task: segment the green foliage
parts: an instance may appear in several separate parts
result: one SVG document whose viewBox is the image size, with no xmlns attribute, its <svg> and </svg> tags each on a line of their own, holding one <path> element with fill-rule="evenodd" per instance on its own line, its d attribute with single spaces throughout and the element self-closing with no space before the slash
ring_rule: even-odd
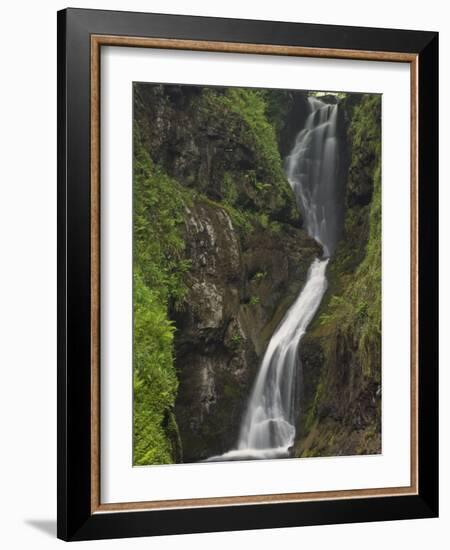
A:
<svg viewBox="0 0 450 550">
<path fill-rule="evenodd" d="M 368 94 L 363 96 L 362 101 L 353 108 L 351 125 L 349 129 L 349 134 L 352 150 L 351 169 L 357 166 L 362 170 L 367 161 L 361 162 L 362 157 L 362 153 L 368 153 L 379 156 L 381 151 L 381 129 L 380 125 L 381 103 L 381 96 L 377 94 Z"/>
<path fill-rule="evenodd" d="M 267 272 L 265 271 L 258 271 L 253 275 L 251 280 L 254 281 L 260 281 L 267 277 Z"/>
<path fill-rule="evenodd" d="M 284 174 L 276 137 L 276 125 L 270 117 L 281 116 L 282 101 L 274 100 L 271 93 L 255 89 L 223 88 L 147 87 L 139 84 L 139 93 L 135 95 L 134 175 L 133 188 L 134 366 L 134 465 L 173 463 L 180 460 L 180 439 L 174 413 L 178 384 L 174 358 L 174 338 L 175 330 L 168 313 L 184 306 L 186 274 L 192 266 L 186 258 L 183 227 L 187 207 L 205 201 L 227 212 L 240 239 L 241 251 L 261 230 L 279 233 L 288 224 L 298 225 L 299 215 L 295 199 Z M 240 333 L 230 337 L 232 347 L 242 345 Z M 250 296 L 249 305 L 254 306 L 260 302 L 260 296 Z M 255 274 L 255 282 L 262 280 L 265 273 Z M 174 127 L 179 127 L 174 151 Z M 230 395 L 237 390 L 231 387 L 226 390 Z M 155 124 L 156 117 L 160 117 L 162 124 Z"/>
<path fill-rule="evenodd" d="M 284 179 L 281 160 L 277 144 L 276 135 L 274 128 L 267 119 L 266 113 L 267 105 L 263 91 L 247 88 L 227 88 L 225 95 L 214 95 L 213 103 L 220 103 L 222 108 L 229 110 L 237 114 L 246 124 L 245 128 L 246 132 L 245 136 L 249 144 L 256 152 L 266 171 L 268 176 L 275 180 Z"/>
<path fill-rule="evenodd" d="M 268 229 L 270 224 L 270 222 L 269 218 L 267 214 L 263 212 L 258 215 L 258 219 L 259 223 L 264 229 Z"/>
<path fill-rule="evenodd" d="M 205 195 L 200 195 L 201 199 L 215 207 L 223 208 L 227 213 L 230 217 L 234 227 L 235 227 L 243 234 L 253 231 L 254 216 L 252 212 L 247 210 L 235 207 L 230 204 L 226 201 L 216 201 L 209 198 Z"/>
<path fill-rule="evenodd" d="M 379 164 L 375 172 L 374 191 L 370 216 L 370 234 L 365 258 L 358 269 L 357 276 L 357 283 L 354 289 L 358 305 L 356 316 L 358 324 L 358 349 L 365 372 L 370 372 L 380 366 L 381 354 L 381 225 L 381 175 Z"/>
<path fill-rule="evenodd" d="M 285 125 L 293 105 L 294 93 L 290 90 L 270 89 L 260 90 L 267 104 L 266 114 L 269 121 L 273 126 L 278 136 Z"/>
<path fill-rule="evenodd" d="M 198 195 L 199 198 L 215 207 L 219 207 L 226 211 L 230 217 L 234 227 L 238 230 L 244 244 L 246 236 L 256 229 L 255 228 L 260 227 L 273 233 L 274 234 L 278 234 L 282 231 L 283 224 L 276 221 L 272 221 L 267 213 L 263 212 L 257 212 L 253 210 L 239 207 L 238 205 L 234 206 L 225 200 L 219 201 L 210 199 L 205 195 Z"/>
<path fill-rule="evenodd" d="M 257 182 L 255 185 L 256 189 L 259 191 L 263 193 L 271 188 L 271 185 L 267 183 L 261 183 Z"/>
<path fill-rule="evenodd" d="M 180 303 L 186 291 L 183 278 L 190 265 L 183 257 L 184 245 L 180 225 L 183 219 L 184 204 L 188 199 L 185 191 L 153 164 L 140 143 L 138 130 L 135 135 L 134 180 L 133 266 L 134 286 L 133 290 L 134 308 L 134 464 L 138 465 L 172 463 L 175 458 L 177 442 L 168 436 L 167 424 L 173 420 L 172 410 L 174 405 L 178 383 L 173 361 L 173 341 L 174 327 L 168 316 L 168 302 Z"/>
<path fill-rule="evenodd" d="M 233 333 L 231 337 L 231 342 L 234 348 L 235 347 L 239 347 L 243 340 L 241 333 L 238 331 L 237 331 Z"/>
<path fill-rule="evenodd" d="M 225 202 L 231 206 L 233 206 L 237 200 L 238 196 L 238 192 L 234 180 L 233 176 L 230 172 L 225 172 L 223 179 L 223 183 L 222 187 L 223 191 L 223 198 L 224 202 Z"/>
<path fill-rule="evenodd" d="M 308 433 L 313 427 L 318 418 L 318 412 L 319 406 L 325 394 L 325 380 L 323 376 L 319 381 L 313 400 L 305 414 L 304 419 L 304 424 L 302 427 L 305 433 Z"/>
<path fill-rule="evenodd" d="M 244 88 L 232 88 L 222 89 L 205 88 L 199 101 L 201 105 L 200 111 L 210 126 L 226 120 L 226 134 L 234 146 L 243 147 L 247 153 L 254 156 L 251 162 L 255 168 L 236 169 L 233 175 L 226 171 L 223 177 L 222 190 L 225 203 L 235 207 L 239 204 L 239 191 L 246 195 L 244 203 L 248 203 L 250 198 L 254 205 L 244 204 L 244 208 L 265 212 L 272 217 L 277 215 L 289 220 L 298 219 L 298 212 L 293 195 L 285 176 L 279 151 L 275 124 L 269 118 L 269 102 L 273 91 Z"/>
<path fill-rule="evenodd" d="M 378 96 L 365 96 L 359 105 L 355 106 L 349 131 L 351 142 L 351 164 L 350 171 L 356 179 L 361 171 L 369 171 L 372 182 L 372 199 L 369 206 L 348 208 L 345 223 L 346 238 L 340 245 L 330 270 L 333 294 L 319 320 L 321 325 L 335 328 L 350 344 L 350 348 L 356 350 L 364 375 L 380 379 L 381 343 L 381 148 L 379 110 L 380 101 Z M 359 240 L 364 219 L 368 219 L 367 230 L 367 242 L 360 262 L 355 266 L 353 260 L 355 253 L 353 249 L 352 235 Z M 372 159 L 368 165 L 367 158 Z"/>
<path fill-rule="evenodd" d="M 135 271 L 134 276 L 134 459 L 134 465 L 173 463 L 173 452 L 164 430 L 163 423 L 166 415 L 173 406 L 178 384 L 172 358 L 172 348 L 174 327 L 167 317 L 167 308 L 157 292 L 151 291 L 144 283 L 141 274 Z"/>
<path fill-rule="evenodd" d="M 366 249 L 366 255 L 349 282 L 343 294 L 332 296 L 327 312 L 321 315 L 320 320 L 321 325 L 333 324 L 341 333 L 351 339 L 356 347 L 363 370 L 366 375 L 373 373 L 380 363 L 381 327 L 381 243 L 380 172 L 378 167 L 375 176 L 375 182 L 374 195 L 370 215 L 370 234 Z"/>
<path fill-rule="evenodd" d="M 274 234 L 278 234 L 280 233 L 282 229 L 282 225 L 279 222 L 275 221 L 273 222 L 271 222 L 270 227 L 271 232 Z"/>
<path fill-rule="evenodd" d="M 316 377 L 309 388 L 299 423 L 299 439 L 295 456 L 322 456 L 340 453 L 363 454 L 379 453 L 381 446 L 381 408 L 377 390 L 381 380 L 381 136 L 380 97 L 375 95 L 350 95 L 342 100 L 342 110 L 348 122 L 349 172 L 346 188 L 346 206 L 344 234 L 327 268 L 328 290 L 320 307 L 319 314 L 310 326 L 302 342 L 304 366 L 312 376 Z M 354 423 L 362 409 L 364 413 L 361 423 Z"/>
<path fill-rule="evenodd" d="M 169 296 L 176 300 L 181 300 L 185 292 L 183 281 L 184 274 L 189 268 L 189 263 L 183 257 L 184 245 L 180 225 L 183 221 L 184 202 L 189 201 L 189 195 L 177 182 L 170 178 L 158 167 L 153 164 L 149 156 L 140 145 L 139 139 L 136 135 L 135 146 L 133 194 L 134 216 L 133 224 L 134 238 L 134 262 L 136 267 L 140 268 L 143 275 L 145 284 L 158 292 L 163 300 L 167 300 Z"/>
</svg>

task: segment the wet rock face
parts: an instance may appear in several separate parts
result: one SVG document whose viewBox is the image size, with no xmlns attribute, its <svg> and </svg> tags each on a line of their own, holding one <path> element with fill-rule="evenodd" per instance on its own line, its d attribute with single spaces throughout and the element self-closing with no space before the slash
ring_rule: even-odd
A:
<svg viewBox="0 0 450 550">
<path fill-rule="evenodd" d="M 381 453 L 381 333 L 370 321 L 365 308 L 375 303 L 374 296 L 369 294 L 373 285 L 367 286 L 367 297 L 361 302 L 357 292 L 361 279 L 368 269 L 359 271 L 370 251 L 375 249 L 382 234 L 370 234 L 371 209 L 376 202 L 376 174 L 380 167 L 379 151 L 381 120 L 381 103 L 377 97 L 351 94 L 342 102 L 338 127 L 344 147 L 341 156 L 344 162 L 345 188 L 345 222 L 344 237 L 329 265 L 328 276 L 329 286 L 318 315 L 300 344 L 299 356 L 303 373 L 303 385 L 302 406 L 296 434 L 295 457 L 373 454 Z M 332 305 L 333 299 L 341 302 L 340 316 Z M 375 271 L 376 263 L 372 257 L 370 270 Z M 361 334 L 368 335 L 367 340 L 361 339 Z M 361 353 L 363 341 L 365 353 Z"/>
<path fill-rule="evenodd" d="M 210 205 L 202 200 L 190 207 L 186 207 L 185 228 L 186 258 L 192 263 L 187 278 L 188 293 L 182 307 L 185 311 L 175 312 L 179 337 L 178 341 L 181 346 L 184 337 L 198 338 L 206 342 L 223 339 L 223 326 L 230 314 L 239 305 L 239 296 L 237 286 L 240 279 L 241 253 L 240 246 L 228 215 L 223 209 Z"/>
<path fill-rule="evenodd" d="M 295 142 L 299 129 L 303 127 L 309 114 L 309 106 L 305 93 L 293 91 L 284 92 L 282 100 L 285 106 L 286 112 L 280 125 L 278 141 L 279 140 L 280 153 L 284 157 L 289 154 Z"/>
<path fill-rule="evenodd" d="M 184 462 L 206 458 L 215 452 L 214 445 L 219 449 L 230 444 L 229 425 L 238 425 L 241 409 L 236 403 L 235 395 L 245 394 L 250 380 L 250 373 L 247 368 L 248 363 L 255 363 L 255 356 L 242 331 L 239 321 L 240 289 L 242 256 L 236 234 L 228 215 L 223 209 L 211 205 L 204 201 L 199 201 L 186 209 L 185 226 L 186 256 L 191 262 L 187 285 L 189 290 L 179 311 L 172 312 L 177 329 L 175 345 L 180 384 L 176 406 L 176 416 L 182 438 Z"/>
<path fill-rule="evenodd" d="M 158 85 L 150 86 L 135 84 L 135 120 L 138 120 L 143 141 L 153 161 L 184 186 L 199 191 L 215 201 L 226 200 L 231 188 L 235 196 L 233 202 L 243 208 L 264 211 L 275 220 L 301 227 L 301 217 L 298 209 L 293 206 L 291 190 L 280 169 L 274 177 L 270 160 L 261 161 L 261 149 L 248 125 L 241 115 L 232 111 L 220 112 L 220 97 L 224 95 L 226 89 L 215 88 L 218 105 L 210 106 L 202 93 L 202 87 L 188 86 L 170 86 Z M 280 133 L 279 141 L 285 141 L 291 138 L 292 129 L 286 128 Z M 262 182 L 267 184 L 262 193 L 254 184 Z M 298 98 L 292 109 L 296 116 L 295 106 L 303 104 Z"/>
<path fill-rule="evenodd" d="M 187 248 L 186 255 L 192 262 L 188 277 L 188 292 L 181 307 L 172 313 L 177 329 L 175 337 L 176 360 L 180 383 L 175 412 L 181 435 L 184 462 L 199 460 L 227 451 L 237 443 L 240 423 L 261 358 L 271 334 L 302 285 L 310 262 L 320 249 L 302 230 L 289 228 L 277 237 L 264 230 L 255 231 L 245 239 L 241 239 L 226 211 L 219 206 L 201 200 L 186 209 L 185 227 Z"/>
<path fill-rule="evenodd" d="M 152 158 L 159 165 L 169 174 L 188 187 L 194 187 L 199 190 L 204 191 L 212 198 L 220 198 L 222 178 L 225 164 L 232 169 L 240 163 L 253 163 L 252 151 L 246 151 L 235 142 L 225 128 L 223 121 L 212 119 L 202 112 L 198 104 L 198 99 L 201 94 L 201 88 L 193 86 L 136 86 L 136 94 L 142 101 L 136 101 L 136 118 L 143 121 L 142 125 Z"/>
<path fill-rule="evenodd" d="M 305 392 L 303 402 L 306 410 L 299 423 L 295 448 L 295 456 L 338 456 L 368 454 L 377 454 L 381 452 L 381 382 L 370 377 L 365 377 L 362 373 L 362 367 L 353 346 L 339 335 L 331 334 L 318 338 L 317 333 L 309 335 L 304 341 L 300 353 L 303 370 L 303 378 L 307 383 L 304 387 Z M 325 368 L 326 376 L 321 378 L 321 370 Z M 331 341 L 332 345 L 331 350 L 326 347 Z"/>
<path fill-rule="evenodd" d="M 314 258 L 322 253 L 320 248 L 302 229 L 301 216 L 291 189 L 283 171 L 279 151 L 290 148 L 301 119 L 307 116 L 305 94 L 289 92 L 273 95 L 270 105 L 272 119 L 264 121 L 249 118 L 254 111 L 254 103 L 240 108 L 226 108 L 226 89 L 207 90 L 193 86 L 135 85 L 134 119 L 139 136 L 152 161 L 186 190 L 183 234 L 185 245 L 184 257 L 191 265 L 185 276 L 187 291 L 182 303 L 170 306 L 169 315 L 175 326 L 174 353 L 179 385 L 174 414 L 179 429 L 181 454 L 176 461 L 192 462 L 228 451 L 237 443 L 241 419 L 265 348 L 277 325 L 305 282 L 308 268 Z M 257 103 L 262 99 L 246 98 Z M 245 93 L 239 98 L 245 103 Z"/>
</svg>

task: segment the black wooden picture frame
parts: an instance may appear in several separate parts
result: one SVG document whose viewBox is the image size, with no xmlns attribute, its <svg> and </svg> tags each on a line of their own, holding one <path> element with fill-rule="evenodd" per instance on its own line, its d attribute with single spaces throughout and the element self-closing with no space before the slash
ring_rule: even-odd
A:
<svg viewBox="0 0 450 550">
<path fill-rule="evenodd" d="M 58 537 L 65 540 L 79 540 L 267 528 L 436 517 L 438 513 L 438 142 L 438 33 L 430 32 L 199 17 L 78 9 L 66 9 L 58 13 Z M 416 217 L 417 247 L 412 251 L 417 260 L 417 314 L 412 324 L 417 330 L 417 352 L 416 405 L 417 485 L 415 494 L 360 496 L 356 494 L 341 498 L 319 498 L 310 500 L 213 504 L 135 509 L 126 506 L 112 512 L 98 506 L 98 466 L 93 459 L 99 420 L 93 416 L 99 381 L 92 368 L 98 354 L 98 345 L 93 339 L 93 323 L 99 323 L 92 309 L 100 306 L 93 298 L 93 266 L 99 269 L 92 237 L 96 230 L 92 200 L 93 183 L 98 176 L 92 161 L 96 154 L 92 79 L 93 47 L 99 49 L 103 43 L 139 46 L 142 39 L 180 42 L 175 48 L 215 50 L 215 44 L 241 47 L 243 52 L 265 53 L 271 49 L 276 54 L 285 55 L 286 48 L 305 49 L 301 55 L 369 59 L 410 59 L 415 65 L 417 103 L 414 118 L 416 157 Z"/>
</svg>

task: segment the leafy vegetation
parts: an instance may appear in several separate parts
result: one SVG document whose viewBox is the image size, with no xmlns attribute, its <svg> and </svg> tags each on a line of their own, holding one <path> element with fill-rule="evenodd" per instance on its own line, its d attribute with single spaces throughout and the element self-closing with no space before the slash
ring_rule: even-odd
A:
<svg viewBox="0 0 450 550">
<path fill-rule="evenodd" d="M 271 89 L 269 90 L 260 90 L 263 96 L 267 105 L 266 110 L 266 114 L 269 121 L 273 126 L 277 135 L 280 136 L 280 133 L 285 125 L 293 106 L 293 92 L 289 90 Z"/>
<path fill-rule="evenodd" d="M 359 361 L 365 374 L 379 373 L 381 334 L 381 200 L 380 170 L 378 166 L 374 179 L 375 187 L 370 216 L 370 236 L 366 246 L 366 256 L 348 281 L 342 294 L 335 294 L 331 298 L 326 312 L 322 313 L 319 322 L 323 325 L 333 324 L 342 334 L 347 334 L 358 353 Z"/>
<path fill-rule="evenodd" d="M 184 306 L 187 289 L 185 280 L 195 281 L 203 267 L 192 266 L 186 258 L 184 222 L 189 220 L 186 207 L 207 203 L 208 211 L 225 210 L 239 241 L 239 249 L 252 267 L 242 274 L 242 287 L 249 287 L 242 295 L 250 313 L 263 314 L 273 276 L 264 255 L 258 262 L 252 259 L 251 248 L 267 239 L 276 242 L 276 236 L 294 236 L 301 224 L 295 199 L 285 176 L 279 151 L 280 133 L 293 103 L 293 91 L 136 85 L 140 89 L 135 99 L 133 267 L 134 331 L 134 465 L 163 464 L 181 461 L 181 442 L 174 411 L 179 377 L 174 362 L 175 325 L 171 320 L 183 306 L 195 314 L 195 306 Z M 306 336 L 316 338 L 324 368 L 319 368 L 312 398 L 305 412 L 307 429 L 314 429 L 333 388 L 331 363 L 335 367 L 343 347 L 351 356 L 351 364 L 364 380 L 379 381 L 381 345 L 381 211 L 379 100 L 376 96 L 356 97 L 350 94 L 339 98 L 342 103 L 348 102 L 346 110 L 350 124 L 348 134 L 350 158 L 344 238 L 328 267 L 329 290 L 319 313 Z M 217 438 L 219 424 L 228 430 L 231 409 L 246 396 L 225 371 L 222 380 L 216 380 L 222 406 L 216 417 L 216 424 L 208 421 L 199 444 Z M 229 346 L 236 352 L 242 350 L 246 341 L 238 330 L 229 335 Z M 185 456 L 189 456 L 186 430 L 179 415 L 178 419 L 183 430 Z M 177 413 L 183 394 L 182 385 L 177 402 Z M 316 451 L 306 448 L 304 457 Z"/>
<path fill-rule="evenodd" d="M 350 123 L 348 131 L 349 150 L 350 156 L 344 236 L 330 262 L 328 272 L 329 288 L 318 315 L 310 327 L 304 341 L 304 360 L 309 360 L 319 373 L 315 387 L 300 420 L 300 430 L 305 438 L 297 451 L 302 456 L 317 456 L 333 452 L 348 445 L 360 454 L 379 447 L 381 409 L 371 401 L 372 413 L 364 413 L 367 424 L 358 431 L 353 426 L 358 407 L 367 407 L 364 395 L 367 387 L 372 401 L 381 381 L 381 153 L 380 96 L 366 94 L 355 104 L 347 105 Z M 336 422 L 330 414 L 331 409 L 340 420 Z M 349 103 L 356 100 L 349 95 Z M 353 409 L 344 403 L 351 402 Z"/>
<path fill-rule="evenodd" d="M 137 271 L 134 276 L 134 438 L 134 461 L 135 465 L 171 463 L 173 459 L 173 451 L 164 431 L 163 424 L 173 405 L 178 383 L 172 359 L 173 325 L 167 318 L 167 310 L 157 293 L 150 290 L 143 282 L 142 276 Z"/>
<path fill-rule="evenodd" d="M 274 95 L 275 91 L 261 90 L 249 88 L 232 88 L 222 89 L 206 88 L 197 100 L 201 116 L 211 122 L 221 121 L 226 123 L 225 131 L 232 145 L 238 146 L 252 156 L 251 167 L 240 167 L 232 173 L 226 171 L 222 179 L 222 194 L 224 202 L 232 208 L 238 205 L 248 211 L 263 213 L 273 220 L 298 221 L 298 211 L 290 188 L 285 176 L 277 140 L 276 124 L 272 118 L 271 112 L 275 107 Z M 243 191 L 246 196 L 242 196 Z"/>
<path fill-rule="evenodd" d="M 184 243 L 180 227 L 183 217 L 184 202 L 188 200 L 186 192 L 175 182 L 154 165 L 143 148 L 136 129 L 134 144 L 134 240 L 133 244 L 134 354 L 134 465 L 172 463 L 177 452 L 178 440 L 173 420 L 173 410 L 178 384 L 177 376 L 173 362 L 173 339 L 175 327 L 168 317 L 169 301 L 179 304 L 186 291 L 183 279 L 184 274 L 189 268 L 189 263 L 183 257 Z M 168 425 L 172 425 L 172 430 L 167 430 Z"/>
<path fill-rule="evenodd" d="M 343 335 L 350 340 L 351 348 L 356 349 L 360 366 L 366 376 L 373 375 L 379 380 L 380 374 L 381 344 L 381 149 L 379 116 L 380 96 L 365 96 L 359 105 L 355 107 L 349 132 L 351 143 L 351 151 L 350 178 L 359 179 L 361 171 L 369 171 L 372 191 L 370 204 L 361 206 L 357 204 L 347 210 L 345 234 L 346 238 L 341 243 L 331 268 L 331 289 L 333 294 L 328 304 L 327 311 L 323 312 L 319 321 L 323 325 L 333 325 Z M 355 247 L 361 249 L 361 236 L 367 243 L 362 250 L 363 257 L 355 269 L 354 261 L 362 254 L 355 254 Z M 349 183 L 351 193 L 352 180 Z M 371 161 L 367 162 L 368 155 Z"/>
<path fill-rule="evenodd" d="M 243 338 L 240 332 L 234 332 L 231 337 L 231 344 L 237 347 L 243 342 Z"/>
<path fill-rule="evenodd" d="M 266 278 L 267 274 L 267 272 L 265 271 L 258 271 L 252 276 L 251 280 L 254 281 L 261 281 L 261 280 Z"/>
<path fill-rule="evenodd" d="M 245 123 L 241 126 L 243 142 L 256 152 L 258 165 L 263 169 L 267 178 L 266 184 L 271 186 L 276 182 L 285 180 L 274 128 L 268 120 L 266 115 L 267 105 L 264 91 L 248 88 L 227 88 L 224 94 L 219 94 L 213 89 L 205 89 L 203 99 L 208 108 L 223 113 L 231 112 L 236 114 L 239 120 Z"/>
</svg>

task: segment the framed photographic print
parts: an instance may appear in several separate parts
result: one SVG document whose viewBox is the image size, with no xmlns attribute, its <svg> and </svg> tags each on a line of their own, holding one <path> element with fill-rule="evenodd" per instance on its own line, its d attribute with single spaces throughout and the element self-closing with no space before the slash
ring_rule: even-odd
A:
<svg viewBox="0 0 450 550">
<path fill-rule="evenodd" d="M 437 231 L 438 37 L 434 32 L 379 29 L 74 9 L 58 12 L 58 255 L 59 275 L 58 424 L 58 537 L 75 540 L 430 517 L 438 515 Z"/>
</svg>

